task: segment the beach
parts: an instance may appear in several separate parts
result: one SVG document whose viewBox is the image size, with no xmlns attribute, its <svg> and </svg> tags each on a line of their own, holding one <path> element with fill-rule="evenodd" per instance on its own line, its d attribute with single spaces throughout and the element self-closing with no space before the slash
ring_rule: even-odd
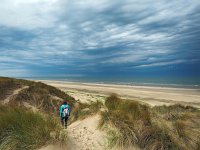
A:
<svg viewBox="0 0 200 150">
<path fill-rule="evenodd" d="M 39 81 L 58 88 L 66 92 L 77 100 L 84 102 L 99 100 L 105 99 L 105 97 L 113 93 L 117 94 L 118 95 L 123 99 L 127 99 L 140 101 L 140 102 L 148 104 L 151 106 L 162 105 L 164 104 L 167 105 L 180 103 L 179 104 L 194 106 L 200 108 L 200 89 L 192 89 L 178 88 L 160 87 L 140 86 L 107 84 L 86 83 L 74 82 L 61 81 L 45 80 L 39 80 Z"/>
</svg>

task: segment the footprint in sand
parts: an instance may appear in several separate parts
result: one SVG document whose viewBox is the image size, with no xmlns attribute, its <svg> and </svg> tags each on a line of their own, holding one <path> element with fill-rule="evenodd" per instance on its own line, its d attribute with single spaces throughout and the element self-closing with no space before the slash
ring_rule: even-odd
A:
<svg viewBox="0 0 200 150">
<path fill-rule="evenodd" d="M 98 115 L 96 115 L 78 122 L 78 125 L 75 121 L 75 123 L 70 125 L 68 129 L 69 135 L 71 141 L 69 142 L 73 143 L 69 149 L 70 150 L 103 150 L 106 148 L 104 148 L 98 143 L 103 141 L 103 143 L 107 142 L 104 140 L 104 134 L 97 129 L 96 129 L 98 126 L 100 116 Z M 105 145 L 104 143 L 103 145 Z"/>
</svg>

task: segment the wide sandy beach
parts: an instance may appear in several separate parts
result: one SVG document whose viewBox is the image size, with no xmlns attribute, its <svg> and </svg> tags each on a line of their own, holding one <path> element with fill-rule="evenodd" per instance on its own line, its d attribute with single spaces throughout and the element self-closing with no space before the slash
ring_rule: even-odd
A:
<svg viewBox="0 0 200 150">
<path fill-rule="evenodd" d="M 40 80 L 40 81 L 58 88 L 66 92 L 70 95 L 74 97 L 74 98 L 83 102 L 92 101 L 98 99 L 103 99 L 108 95 L 112 93 L 116 93 L 117 94 L 122 98 L 126 99 L 130 99 L 140 101 L 148 104 L 152 106 L 166 104 L 166 105 L 178 103 L 185 105 L 191 105 L 200 108 L 200 89 L 192 89 L 174 88 L 160 87 L 138 86 L 121 85 L 107 84 L 82 83 L 75 82 L 57 81 L 44 80 Z"/>
</svg>

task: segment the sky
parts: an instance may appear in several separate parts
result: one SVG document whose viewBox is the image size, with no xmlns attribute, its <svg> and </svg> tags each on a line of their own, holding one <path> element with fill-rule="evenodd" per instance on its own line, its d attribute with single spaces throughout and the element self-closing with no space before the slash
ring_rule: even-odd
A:
<svg viewBox="0 0 200 150">
<path fill-rule="evenodd" d="M 140 1 L 136 0 L 42 0 L 0 0 L 0 76 L 21 77 L 84 77 L 106 77 L 110 78 L 118 77 L 122 78 L 131 77 L 187 77 L 191 79 L 200 77 L 200 0 L 191 0 L 187 1 L 181 0 L 144 0 Z"/>
</svg>

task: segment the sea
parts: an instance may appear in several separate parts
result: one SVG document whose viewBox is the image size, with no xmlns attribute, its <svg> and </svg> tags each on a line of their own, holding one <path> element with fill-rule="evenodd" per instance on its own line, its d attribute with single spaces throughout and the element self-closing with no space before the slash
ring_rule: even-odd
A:
<svg viewBox="0 0 200 150">
<path fill-rule="evenodd" d="M 44 77 L 23 77 L 23 79 L 42 80 L 51 80 L 67 82 L 89 83 L 102 84 L 111 84 L 120 85 L 139 86 L 159 87 L 182 88 L 191 89 L 200 89 L 200 77 L 189 77 L 191 78 L 185 77 L 175 77 L 171 78 L 163 77 L 120 77 L 85 77 L 87 76 L 81 77 L 75 77 L 71 76 L 63 77 L 65 76 L 59 77 L 55 77 L 57 76 L 51 77 L 46 77 L 42 76 Z"/>
</svg>

